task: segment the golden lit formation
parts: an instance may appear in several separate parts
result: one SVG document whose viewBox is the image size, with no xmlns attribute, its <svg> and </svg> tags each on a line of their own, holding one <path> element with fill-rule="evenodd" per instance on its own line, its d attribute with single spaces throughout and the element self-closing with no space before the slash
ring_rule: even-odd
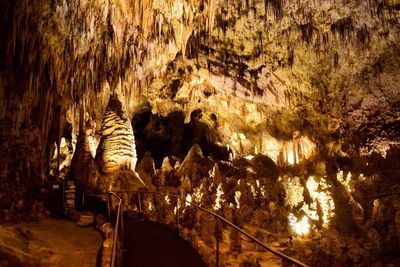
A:
<svg viewBox="0 0 400 267">
<path fill-rule="evenodd" d="M 19 229 L 19 222 L 67 219 L 76 227 L 92 225 L 102 232 L 103 245 L 96 264 L 105 267 L 142 266 L 285 266 L 291 264 L 302 266 L 400 266 L 400 0 L 337 1 L 333 0 L 167 0 L 0 0 L 0 39 L 0 266 L 64 266 L 60 254 L 76 264 L 74 254 L 84 250 L 84 242 L 65 242 L 65 249 L 73 247 L 72 251 L 56 250 L 37 243 L 35 233 Z M 170 249 L 176 247 L 153 229 L 151 235 L 138 240 L 147 231 L 133 231 L 156 225 L 174 230 L 172 234 L 193 251 L 188 253 L 158 249 L 162 242 Z M 50 241 L 68 228 L 48 228 Z M 166 259 L 182 260 L 183 264 L 154 262 Z M 191 255 L 196 255 L 197 261 L 186 260 Z M 139 254 L 132 250 L 138 244 Z"/>
</svg>

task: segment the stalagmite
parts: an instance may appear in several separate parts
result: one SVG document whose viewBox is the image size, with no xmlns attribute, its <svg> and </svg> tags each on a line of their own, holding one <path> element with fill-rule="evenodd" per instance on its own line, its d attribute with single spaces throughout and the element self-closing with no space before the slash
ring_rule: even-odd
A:
<svg viewBox="0 0 400 267">
<path fill-rule="evenodd" d="M 227 224 L 217 224 L 215 218 L 195 206 L 210 210 L 229 220 L 264 242 L 312 266 L 399 266 L 400 208 L 399 166 L 400 150 L 399 122 L 400 0 L 336 1 L 284 0 L 108 0 L 100 1 L 78 0 L 19 1 L 3 0 L 0 4 L 0 179 L 0 223 L 30 220 L 48 212 L 37 207 L 44 203 L 52 213 L 55 191 L 75 179 L 79 190 L 115 191 L 143 189 L 158 190 L 157 195 L 121 193 L 127 217 L 139 217 L 170 225 L 200 252 L 209 265 L 215 266 L 216 241 L 220 241 L 219 266 L 279 266 L 287 264 L 248 242 Z M 11 251 L 2 245 L 0 234 L 0 256 Z M 55 142 L 59 147 L 54 158 Z M 214 239 L 216 231 L 222 238 Z"/>
<path fill-rule="evenodd" d="M 129 170 L 134 171 L 135 169 L 137 160 L 136 155 L 135 143 L 132 126 L 122 105 L 117 96 L 111 95 L 103 119 L 101 131 L 102 135 L 96 154 L 96 162 L 98 163 L 100 170 L 104 173 L 110 173 L 119 170 Z"/>
<path fill-rule="evenodd" d="M 84 108 L 81 104 L 79 115 L 79 134 L 71 164 L 71 172 L 73 179 L 74 179 L 79 190 L 91 190 L 95 189 L 97 183 L 98 175 L 98 168 L 90 151 L 89 143 L 88 138 L 86 132 L 86 124 L 84 120 Z"/>
</svg>

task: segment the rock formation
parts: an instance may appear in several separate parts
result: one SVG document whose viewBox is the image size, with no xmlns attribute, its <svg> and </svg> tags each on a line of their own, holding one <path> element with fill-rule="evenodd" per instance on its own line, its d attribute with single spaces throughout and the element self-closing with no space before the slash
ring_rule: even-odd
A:
<svg viewBox="0 0 400 267">
<path fill-rule="evenodd" d="M 96 153 L 96 160 L 100 167 L 100 170 L 104 173 L 111 173 L 120 170 L 129 170 L 134 171 L 136 166 L 136 157 L 135 142 L 131 124 L 121 103 L 116 96 L 110 96 L 109 102 L 104 114 L 101 131 L 102 136 Z"/>
<path fill-rule="evenodd" d="M 96 188 L 97 184 L 97 180 L 99 176 L 99 169 L 95 162 L 90 150 L 88 138 L 86 132 L 86 128 L 84 120 L 83 108 L 80 112 L 79 127 L 79 134 L 71 164 L 71 178 L 74 179 L 79 190 L 92 190 Z"/>
<path fill-rule="evenodd" d="M 74 147 L 79 128 L 78 109 L 84 107 L 85 120 L 93 129 L 93 139 L 86 140 L 83 134 L 79 135 L 71 171 L 79 179 L 86 182 L 92 171 L 79 172 L 86 164 L 93 165 L 87 152 L 97 145 L 93 141 L 103 135 L 95 155 L 99 171 L 98 186 L 120 188 L 137 187 L 136 162 L 144 159 L 138 171 L 159 190 L 180 193 L 185 198 L 232 218 L 232 210 L 238 210 L 238 221 L 266 241 L 284 245 L 288 253 L 316 266 L 353 265 L 398 265 L 399 216 L 400 100 L 400 78 L 398 64 L 400 60 L 400 2 L 396 0 L 343 1 L 321 0 L 187 1 L 107 0 L 103 1 L 65 0 L 20 1 L 4 0 L 0 4 L 3 15 L 0 19 L 0 219 L 17 220 L 29 214 L 36 200 L 41 202 L 45 183 L 51 179 L 68 177 L 68 166 L 59 176 L 60 157 L 53 158 L 56 146 L 59 153 L 62 137 Z M 213 240 L 201 241 L 198 215 L 187 204 L 148 197 L 144 201 L 151 218 L 171 219 L 176 214 L 187 219 L 185 233 L 196 247 L 211 255 Z M 242 262 L 249 262 L 246 244 L 242 243 Z M 153 166 L 146 152 L 150 152 L 154 161 Z"/>
</svg>

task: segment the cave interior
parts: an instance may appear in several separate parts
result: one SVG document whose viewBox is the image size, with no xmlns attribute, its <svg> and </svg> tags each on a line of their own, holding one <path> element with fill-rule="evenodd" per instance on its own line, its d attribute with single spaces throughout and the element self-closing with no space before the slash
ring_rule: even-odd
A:
<svg viewBox="0 0 400 267">
<path fill-rule="evenodd" d="M 109 248 L 116 225 L 106 223 L 106 215 L 101 215 L 107 198 L 98 192 L 115 192 L 121 198 L 123 217 L 156 222 L 173 228 L 195 249 L 207 266 L 216 265 L 215 250 L 219 247 L 219 266 L 289 266 L 287 261 L 272 257 L 266 249 L 249 241 L 232 228 L 200 210 L 198 206 L 222 217 L 269 246 L 310 266 L 400 266 L 400 0 L 394 0 L 244 0 L 18 0 L 3 0 L 0 4 L 3 14 L 0 18 L 0 230 L 0 266 L 70 266 L 55 260 L 53 255 L 34 256 L 40 246 L 26 245 L 33 237 L 18 228 L 20 224 L 58 218 L 79 221 L 90 213 L 104 237 L 103 248 Z M 84 193 L 93 205 L 91 212 L 83 209 Z M 119 208 L 115 199 L 107 205 L 115 216 Z M 138 190 L 157 193 L 137 193 Z M 102 267 L 110 263 L 103 259 Z"/>
</svg>

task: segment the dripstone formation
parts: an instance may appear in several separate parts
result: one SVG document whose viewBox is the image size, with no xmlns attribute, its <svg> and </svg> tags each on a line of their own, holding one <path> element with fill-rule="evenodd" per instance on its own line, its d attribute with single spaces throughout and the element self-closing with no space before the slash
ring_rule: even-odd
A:
<svg viewBox="0 0 400 267">
<path fill-rule="evenodd" d="M 0 19 L 0 221 L 18 221 L 35 218 L 45 198 L 47 182 L 73 178 L 82 190 L 130 190 L 141 187 L 176 194 L 187 200 L 218 213 L 264 241 L 313 266 L 399 266 L 400 212 L 400 88 L 400 4 L 399 0 L 338 1 L 324 0 L 278 0 L 252 1 L 178 0 L 167 1 L 152 0 L 58 1 L 4 0 L 0 4 L 3 15 Z M 141 200 L 143 216 L 169 225 L 177 215 L 181 222 L 179 230 L 211 265 L 216 241 L 216 223 L 183 201 L 143 195 Z M 222 261 L 237 266 L 257 266 L 263 263 L 282 265 L 223 226 L 221 234 Z M 137 195 L 125 194 L 124 201 L 127 210 L 134 214 L 140 208 Z"/>
</svg>

